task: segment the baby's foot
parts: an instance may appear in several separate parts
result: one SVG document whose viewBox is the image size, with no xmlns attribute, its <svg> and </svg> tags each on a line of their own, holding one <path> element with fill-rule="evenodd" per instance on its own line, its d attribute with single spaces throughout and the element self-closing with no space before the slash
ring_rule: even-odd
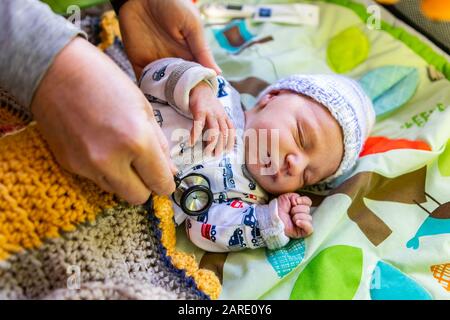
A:
<svg viewBox="0 0 450 320">
<path fill-rule="evenodd" d="M 310 214 L 310 208 L 312 203 L 309 197 L 299 195 L 295 193 L 287 193 L 278 197 L 278 212 L 280 219 L 284 222 L 286 236 L 293 238 L 303 238 L 309 236 L 313 232 L 312 217 Z"/>
</svg>

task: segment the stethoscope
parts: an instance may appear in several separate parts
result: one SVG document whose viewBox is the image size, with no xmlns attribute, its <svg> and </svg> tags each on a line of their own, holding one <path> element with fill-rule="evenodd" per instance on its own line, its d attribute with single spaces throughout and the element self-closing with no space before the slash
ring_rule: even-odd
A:
<svg viewBox="0 0 450 320">
<path fill-rule="evenodd" d="M 176 185 L 176 189 L 172 196 L 172 197 L 175 202 L 183 211 L 185 213 L 190 216 L 200 216 L 208 211 L 214 201 L 214 196 L 211 190 L 210 180 L 205 175 L 198 173 L 193 173 L 187 174 L 183 177 L 183 172 L 178 172 L 174 177 Z M 249 186 L 250 190 L 254 190 L 256 186 L 245 165 L 242 165 L 242 171 L 244 175 L 250 182 Z M 240 194 L 240 192 L 232 192 L 236 196 L 240 196 L 244 198 L 246 194 Z M 253 202 L 252 198 L 247 201 Z"/>
<path fill-rule="evenodd" d="M 198 173 L 192 173 L 180 178 L 181 173 L 178 173 L 174 178 L 176 185 L 176 189 L 172 196 L 173 199 L 178 206 L 180 206 L 184 213 L 190 216 L 199 216 L 207 212 L 211 206 L 214 199 L 209 180 L 206 176 Z"/>
</svg>

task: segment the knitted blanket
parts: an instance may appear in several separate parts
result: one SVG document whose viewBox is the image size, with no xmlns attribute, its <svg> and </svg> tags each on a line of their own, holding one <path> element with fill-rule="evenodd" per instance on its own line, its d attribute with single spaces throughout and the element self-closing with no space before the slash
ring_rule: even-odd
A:
<svg viewBox="0 0 450 320">
<path fill-rule="evenodd" d="M 66 172 L 58 165 L 27 111 L 16 103 L 15 99 L 0 88 L 0 299 L 217 299 L 221 289 L 219 281 L 212 271 L 199 269 L 195 257 L 176 250 L 176 236 L 171 203 L 167 197 L 153 197 L 147 204 L 140 206 L 131 206 L 112 195 L 102 191 L 89 181 Z M 114 59 L 131 76 L 130 66 L 121 49 L 114 40 L 117 29 L 113 15 L 109 14 L 103 18 L 103 35 L 99 37 L 99 19 L 91 16 L 83 20 L 83 26 L 92 39 L 100 38 L 104 41 L 98 47 L 112 53 Z"/>
<path fill-rule="evenodd" d="M 0 139 L 0 299 L 25 299 L 29 298 L 60 299 L 117 299 L 121 298 L 146 299 L 197 299 L 218 298 L 221 286 L 212 271 L 199 270 L 193 257 L 175 250 L 175 228 L 172 218 L 171 201 L 164 197 L 154 197 L 152 202 L 142 206 L 131 206 L 121 202 L 112 195 L 101 191 L 91 182 L 63 171 L 57 164 L 35 125 L 31 124 L 18 131 L 20 119 L 12 113 L 13 107 L 4 103 L 13 99 L 2 92 L 0 96 L 1 108 L 0 125 L 4 133 L 8 128 L 11 132 Z"/>
</svg>

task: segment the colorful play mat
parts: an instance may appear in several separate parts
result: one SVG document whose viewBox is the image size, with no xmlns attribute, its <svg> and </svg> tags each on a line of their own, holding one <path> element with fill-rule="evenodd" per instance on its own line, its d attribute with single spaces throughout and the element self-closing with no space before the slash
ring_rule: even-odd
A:
<svg viewBox="0 0 450 320">
<path fill-rule="evenodd" d="M 382 9 L 379 29 L 368 27 L 370 1 L 329 0 L 308 2 L 320 7 L 320 21 L 318 26 L 295 25 L 266 22 L 258 23 L 250 19 L 235 20 L 220 24 L 206 22 L 208 40 L 225 77 L 242 93 L 244 107 L 251 108 L 256 96 L 267 84 L 294 73 L 339 73 L 358 80 L 371 98 L 376 109 L 377 121 L 354 170 L 335 184 L 332 190 L 309 190 L 304 192 L 312 197 L 314 208 L 313 214 L 314 234 L 307 239 L 293 240 L 284 248 L 277 250 L 258 249 L 225 254 L 207 253 L 193 246 L 186 238 L 183 226 L 177 232 L 178 245 L 180 249 L 194 253 L 201 266 L 216 272 L 222 283 L 222 299 L 450 299 L 450 64 L 448 56 L 421 35 Z M 245 1 L 245 4 L 265 2 Z M 199 1 L 203 4 L 211 1 Z"/>
</svg>

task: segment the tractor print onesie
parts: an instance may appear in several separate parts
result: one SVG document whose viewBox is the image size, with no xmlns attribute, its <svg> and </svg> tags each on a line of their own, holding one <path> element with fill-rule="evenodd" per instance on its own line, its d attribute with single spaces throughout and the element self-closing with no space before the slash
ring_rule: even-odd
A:
<svg viewBox="0 0 450 320">
<path fill-rule="evenodd" d="M 273 249 L 286 245 L 290 240 L 284 233 L 284 225 L 279 217 L 276 198 L 270 201 L 268 195 L 253 179 L 246 168 L 244 161 L 245 157 L 243 136 L 245 124 L 245 118 L 238 92 L 221 76 L 216 76 L 215 72 L 196 63 L 176 58 L 164 58 L 149 64 L 143 71 L 139 84 L 141 89 L 153 107 L 155 117 L 169 143 L 170 156 L 181 173 L 181 178 L 192 173 L 201 174 L 209 180 L 211 191 L 214 196 L 214 201 L 208 212 L 199 216 L 188 216 L 173 200 L 175 224 L 179 225 L 184 222 L 189 239 L 200 248 L 212 252 L 223 252 L 241 250 L 247 248 L 267 247 Z M 236 141 L 233 150 L 216 157 L 205 157 L 202 153 L 202 141 L 198 141 L 194 146 L 189 147 L 189 134 L 193 124 L 192 115 L 189 110 L 189 98 L 190 90 L 203 81 L 211 86 L 236 129 Z"/>
</svg>

